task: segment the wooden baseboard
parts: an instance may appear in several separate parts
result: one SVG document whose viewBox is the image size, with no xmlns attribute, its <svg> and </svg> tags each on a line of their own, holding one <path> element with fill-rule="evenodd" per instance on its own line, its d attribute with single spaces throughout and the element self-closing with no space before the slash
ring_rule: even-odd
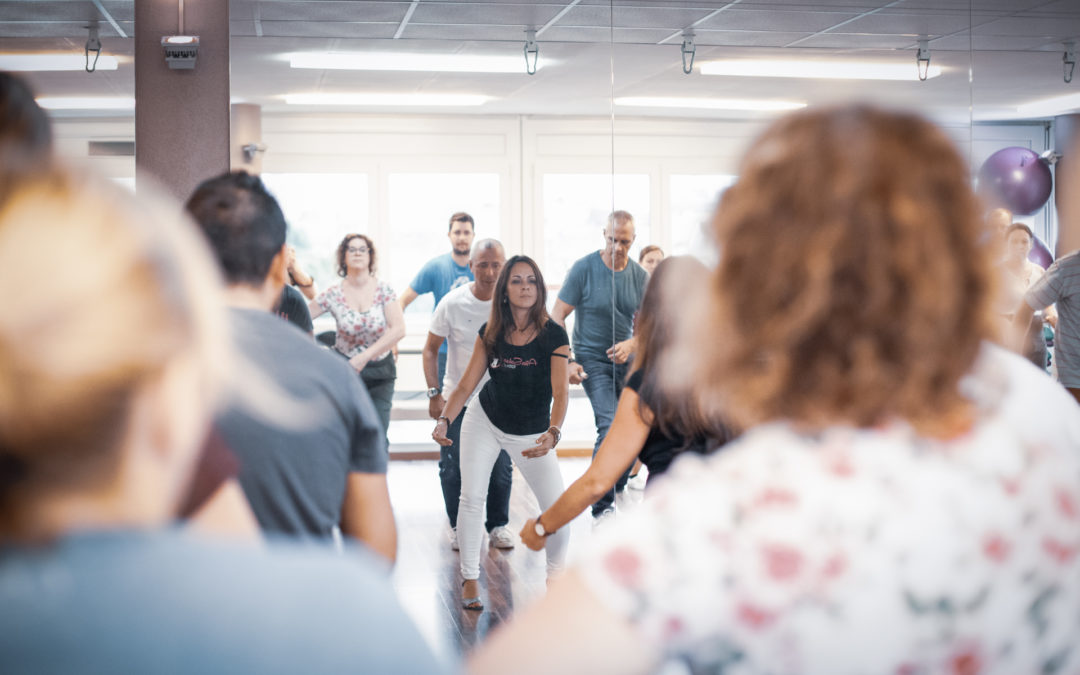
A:
<svg viewBox="0 0 1080 675">
<path fill-rule="evenodd" d="M 412 451 L 398 452 L 391 450 L 390 455 L 390 461 L 438 460 L 440 457 L 438 451 L 433 450 L 429 451 Z M 592 447 L 579 446 L 577 447 L 558 448 L 556 452 L 558 457 L 591 457 L 592 453 Z"/>
</svg>

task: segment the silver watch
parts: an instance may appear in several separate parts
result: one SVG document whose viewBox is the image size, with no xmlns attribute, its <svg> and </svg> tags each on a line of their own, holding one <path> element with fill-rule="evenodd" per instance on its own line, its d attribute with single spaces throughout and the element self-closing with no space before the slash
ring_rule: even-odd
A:
<svg viewBox="0 0 1080 675">
<path fill-rule="evenodd" d="M 432 387 L 426 390 L 427 398 L 431 399 L 437 396 L 441 393 L 440 389 L 436 387 Z"/>
<path fill-rule="evenodd" d="M 538 517 L 535 522 L 534 526 L 534 530 L 537 535 L 542 538 L 545 538 L 555 533 L 553 532 L 549 532 L 545 530 Z"/>
</svg>

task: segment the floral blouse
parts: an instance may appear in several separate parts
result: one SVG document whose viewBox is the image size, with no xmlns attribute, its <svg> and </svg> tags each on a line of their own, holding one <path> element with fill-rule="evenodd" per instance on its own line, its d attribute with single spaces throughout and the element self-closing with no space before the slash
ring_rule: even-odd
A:
<svg viewBox="0 0 1080 675">
<path fill-rule="evenodd" d="M 372 306 L 366 311 L 358 311 L 347 303 L 341 283 L 328 288 L 316 297 L 315 302 L 324 310 L 332 314 L 336 321 L 337 326 L 335 348 L 346 356 L 351 358 L 378 340 L 387 331 L 387 322 L 385 312 L 385 304 L 397 301 L 397 296 L 388 284 L 378 280 Z M 371 361 L 378 360 L 391 353 L 389 349 L 381 354 L 376 355 Z"/>
<path fill-rule="evenodd" d="M 598 599 L 627 619 L 663 657 L 690 661 L 695 672 L 869 674 L 1078 673 L 1080 662 L 1080 410 L 1060 386 L 1008 354 L 1008 369 L 1025 368 L 1023 391 L 997 397 L 999 409 L 987 411 L 969 434 L 947 442 L 926 440 L 902 423 L 876 430 L 837 428 L 807 435 L 782 422 L 759 427 L 712 457 L 684 456 L 637 511 L 598 534 L 579 570 Z M 1039 412 L 1022 430 L 1011 413 L 999 408 L 1010 400 Z"/>
</svg>

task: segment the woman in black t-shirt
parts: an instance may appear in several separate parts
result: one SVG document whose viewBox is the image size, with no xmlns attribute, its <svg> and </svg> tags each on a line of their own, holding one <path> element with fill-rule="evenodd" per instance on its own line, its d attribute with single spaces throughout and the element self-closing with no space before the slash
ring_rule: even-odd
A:
<svg viewBox="0 0 1080 675">
<path fill-rule="evenodd" d="M 549 508 L 536 519 L 527 521 L 521 532 L 522 541 L 534 551 L 544 548 L 546 539 L 537 535 L 539 522 L 545 532 L 558 531 L 613 486 L 620 475 L 639 457 L 648 469 L 650 481 L 665 471 L 678 453 L 686 451 L 707 452 L 730 439 L 730 433 L 716 416 L 705 413 L 691 390 L 662 387 L 659 358 L 674 340 L 678 312 L 690 310 L 687 298 L 708 283 L 708 270 L 692 257 L 673 257 L 660 262 L 650 279 L 636 319 L 635 338 L 637 342 L 633 370 L 620 397 L 612 425 L 587 471 Z"/>
<path fill-rule="evenodd" d="M 478 394 L 479 405 L 468 406 L 461 427 L 461 492 L 457 527 L 463 583 L 463 608 L 482 611 L 478 585 L 480 548 L 483 532 L 483 507 L 492 468 L 501 449 L 505 449 L 518 466 L 543 509 L 553 504 L 564 488 L 554 449 L 561 436 L 560 428 L 567 410 L 569 341 L 565 330 L 549 318 L 546 308 L 546 289 L 541 272 L 533 260 L 523 255 L 509 258 L 496 282 L 490 319 L 480 329 L 469 364 L 438 419 L 433 438 L 442 445 L 450 445 L 447 435 L 448 420 L 457 416 L 487 369 L 491 377 Z M 548 537 L 547 557 L 549 574 L 562 568 L 570 533 L 561 531 Z"/>
</svg>

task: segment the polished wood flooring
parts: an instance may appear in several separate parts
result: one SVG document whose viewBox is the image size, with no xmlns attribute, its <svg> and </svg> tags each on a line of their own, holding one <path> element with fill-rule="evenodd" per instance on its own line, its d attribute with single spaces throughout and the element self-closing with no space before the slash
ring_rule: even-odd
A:
<svg viewBox="0 0 1080 675">
<path fill-rule="evenodd" d="M 547 588 L 544 553 L 531 551 L 519 543 L 513 550 L 500 550 L 489 546 L 485 537 L 481 559 L 481 597 L 486 609 L 480 613 L 463 609 L 460 602 L 461 579 L 457 552 L 451 549 L 448 538 L 448 523 L 443 502 L 436 460 L 392 461 L 387 475 L 397 523 L 399 539 L 398 557 L 393 576 L 395 589 L 404 607 L 437 653 L 454 660 L 483 640 L 490 631 L 543 594 Z M 515 469 L 511 498 L 510 527 L 516 534 L 527 519 L 540 513 L 535 498 L 520 473 Z M 568 561 L 573 562 L 576 553 L 592 534 L 592 518 L 587 510 L 571 524 L 571 539 Z M 566 487 L 582 474 L 588 466 L 589 458 L 559 458 Z M 643 492 L 627 489 L 618 499 L 618 508 L 624 513 L 642 500 Z"/>
</svg>

